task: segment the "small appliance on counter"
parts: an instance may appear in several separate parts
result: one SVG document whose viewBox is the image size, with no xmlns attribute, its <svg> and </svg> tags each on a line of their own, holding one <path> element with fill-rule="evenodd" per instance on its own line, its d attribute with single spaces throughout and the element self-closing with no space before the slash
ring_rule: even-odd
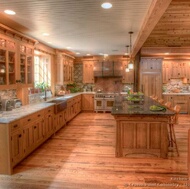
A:
<svg viewBox="0 0 190 189">
<path fill-rule="evenodd" d="M 13 108 L 19 108 L 23 105 L 22 104 L 21 100 L 17 98 L 14 98 L 10 100 L 11 102 L 12 109 Z"/>
<path fill-rule="evenodd" d="M 11 111 L 13 107 L 12 108 L 11 101 L 7 99 L 2 99 L 2 111 Z"/>
</svg>

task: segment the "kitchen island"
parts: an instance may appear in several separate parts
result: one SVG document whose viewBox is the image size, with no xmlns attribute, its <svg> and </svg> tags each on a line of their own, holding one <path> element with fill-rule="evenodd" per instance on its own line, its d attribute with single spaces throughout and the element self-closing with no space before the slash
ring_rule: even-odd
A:
<svg viewBox="0 0 190 189">
<path fill-rule="evenodd" d="M 168 132 L 167 127 L 170 116 L 174 115 L 174 112 L 167 109 L 164 111 L 152 111 L 148 108 L 153 105 L 159 105 L 157 102 L 148 97 L 144 97 L 143 101 L 135 103 L 129 103 L 125 97 L 120 96 L 115 99 L 115 103 L 112 110 L 112 114 L 116 121 L 116 146 L 115 153 L 116 157 L 156 157 L 167 158 L 168 150 Z"/>
</svg>

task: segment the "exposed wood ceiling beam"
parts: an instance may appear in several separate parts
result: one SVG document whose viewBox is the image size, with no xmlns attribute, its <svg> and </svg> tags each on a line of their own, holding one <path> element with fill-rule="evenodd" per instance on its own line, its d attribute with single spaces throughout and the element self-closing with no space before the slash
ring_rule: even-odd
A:
<svg viewBox="0 0 190 189">
<path fill-rule="evenodd" d="M 168 7 L 172 0 L 153 0 L 151 5 L 146 16 L 140 31 L 135 42 L 133 46 L 132 53 L 132 57 L 134 57 L 138 52 L 143 45 L 158 22 Z"/>
</svg>

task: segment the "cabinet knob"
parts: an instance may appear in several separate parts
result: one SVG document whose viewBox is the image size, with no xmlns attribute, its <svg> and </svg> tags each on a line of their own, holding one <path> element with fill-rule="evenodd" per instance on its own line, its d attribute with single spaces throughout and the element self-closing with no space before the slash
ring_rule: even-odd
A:
<svg viewBox="0 0 190 189">
<path fill-rule="evenodd" d="M 31 121 L 31 119 L 28 119 L 28 121 Z"/>
<path fill-rule="evenodd" d="M 20 134 L 19 137 L 20 138 L 23 136 Z"/>
<path fill-rule="evenodd" d="M 34 126 L 34 130 L 35 129 L 38 127 Z"/>
<path fill-rule="evenodd" d="M 17 123 L 16 125 L 12 126 L 15 128 L 18 127 Z"/>
</svg>

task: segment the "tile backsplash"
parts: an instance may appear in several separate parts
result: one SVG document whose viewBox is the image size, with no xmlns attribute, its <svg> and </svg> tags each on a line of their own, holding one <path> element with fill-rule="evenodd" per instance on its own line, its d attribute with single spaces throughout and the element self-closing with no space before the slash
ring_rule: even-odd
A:
<svg viewBox="0 0 190 189">
<path fill-rule="evenodd" d="M 173 92 L 177 91 L 182 92 L 190 90 L 189 89 L 189 87 L 190 85 L 182 82 L 184 81 L 181 79 L 171 79 L 169 83 L 168 81 L 168 83 L 163 85 L 163 92 Z"/>
<path fill-rule="evenodd" d="M 0 95 L 1 99 L 7 99 L 16 98 L 17 96 L 16 90 L 14 89 L 10 90 L 0 90 Z"/>
</svg>

